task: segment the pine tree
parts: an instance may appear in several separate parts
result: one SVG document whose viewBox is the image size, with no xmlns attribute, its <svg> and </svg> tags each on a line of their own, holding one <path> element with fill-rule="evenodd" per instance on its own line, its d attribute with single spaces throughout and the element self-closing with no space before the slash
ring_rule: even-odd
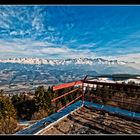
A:
<svg viewBox="0 0 140 140">
<path fill-rule="evenodd" d="M 44 96 L 45 90 L 43 86 L 40 86 L 36 89 L 35 94 L 35 99 L 34 97 L 35 101 L 35 105 L 38 111 L 40 107 L 41 108 L 42 108 L 44 103 Z"/>
<path fill-rule="evenodd" d="M 46 92 L 44 94 L 43 106 L 43 109 L 47 111 L 49 114 L 51 106 L 51 102 L 50 93 L 51 95 L 50 91 Z"/>
<path fill-rule="evenodd" d="M 14 118 L 15 120 L 16 116 L 16 112 L 14 107 L 10 99 L 9 98 L 9 97 L 2 96 L 4 97 L 0 99 L 0 105 L 1 109 L 0 110 L 1 113 L 0 114 L 2 114 L 2 118 L 3 116 L 4 118 L 8 116 Z"/>
<path fill-rule="evenodd" d="M 6 118 L 2 118 L 0 121 L 0 134 L 14 134 L 16 132 L 17 124 L 17 120 L 13 119 L 15 118 L 9 117 L 7 116 Z"/>
<path fill-rule="evenodd" d="M 15 130 L 17 126 L 16 115 L 16 111 L 9 97 L 4 96 L 2 91 L 1 93 L 0 91 L 1 96 L 0 97 L 0 133 L 3 134 L 10 134 L 14 133 Z"/>
<path fill-rule="evenodd" d="M 53 92 L 52 94 L 52 89 L 49 87 L 47 91 L 45 90 L 43 86 L 40 86 L 40 88 L 39 86 L 35 92 L 35 103 L 36 107 L 38 110 L 41 109 L 45 110 L 49 115 L 50 113 L 52 108 L 51 101 L 51 100 L 53 96 L 52 97 Z"/>
</svg>

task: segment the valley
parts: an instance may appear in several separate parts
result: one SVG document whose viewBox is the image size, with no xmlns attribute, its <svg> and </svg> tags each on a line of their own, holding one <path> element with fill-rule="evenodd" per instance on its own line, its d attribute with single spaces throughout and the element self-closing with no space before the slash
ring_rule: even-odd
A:
<svg viewBox="0 0 140 140">
<path fill-rule="evenodd" d="M 140 72 L 137 68 L 129 67 L 127 62 L 122 62 L 115 60 L 107 60 L 99 58 L 98 59 L 94 59 L 82 58 L 77 59 L 55 60 L 51 60 L 35 58 L 11 58 L 4 60 L 0 59 L 0 89 L 2 89 L 8 93 L 12 93 L 10 94 L 21 92 L 31 92 L 35 90 L 39 85 L 43 85 L 47 88 L 49 86 L 55 85 L 57 84 L 69 82 L 83 79 L 86 75 L 92 75 L 97 76 L 102 75 L 123 74 L 135 74 L 139 76 Z"/>
</svg>

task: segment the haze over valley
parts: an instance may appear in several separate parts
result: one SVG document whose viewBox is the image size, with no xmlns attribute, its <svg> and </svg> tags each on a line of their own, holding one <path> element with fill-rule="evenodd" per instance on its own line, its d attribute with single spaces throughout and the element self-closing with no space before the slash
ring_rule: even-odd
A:
<svg viewBox="0 0 140 140">
<path fill-rule="evenodd" d="M 8 59 L 0 59 L 0 88 L 10 92 L 22 90 L 20 91 L 30 91 L 34 90 L 37 86 L 42 85 L 46 86 L 69 82 L 83 79 L 86 75 L 92 75 L 97 76 L 102 75 L 123 74 L 132 74 L 140 75 L 139 64 L 133 62 L 129 62 L 113 60 L 107 60 L 100 58 L 90 59 L 86 58 L 68 59 L 54 60 L 34 58 L 12 58 Z"/>
</svg>

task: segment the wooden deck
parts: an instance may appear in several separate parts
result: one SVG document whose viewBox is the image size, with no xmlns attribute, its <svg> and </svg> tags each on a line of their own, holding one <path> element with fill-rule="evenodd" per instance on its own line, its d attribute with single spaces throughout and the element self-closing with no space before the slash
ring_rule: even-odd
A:
<svg viewBox="0 0 140 140">
<path fill-rule="evenodd" d="M 140 121 L 134 121 L 134 120 L 118 116 L 101 111 L 93 109 L 93 108 L 86 107 L 82 107 L 72 113 L 71 113 L 66 117 L 52 125 L 53 126 L 48 127 L 42 131 L 39 135 L 55 135 L 76 134 L 118 134 L 140 134 Z"/>
</svg>

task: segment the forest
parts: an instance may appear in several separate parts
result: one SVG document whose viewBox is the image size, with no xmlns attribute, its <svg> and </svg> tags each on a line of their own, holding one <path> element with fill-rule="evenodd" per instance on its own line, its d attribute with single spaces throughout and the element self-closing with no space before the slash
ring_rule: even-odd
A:
<svg viewBox="0 0 140 140">
<path fill-rule="evenodd" d="M 6 95 L 2 89 L 0 92 L 0 134 L 12 134 L 18 131 L 19 128 L 17 126 L 19 120 L 24 120 L 28 121 L 33 120 L 39 120 L 50 115 L 55 112 L 59 109 L 64 106 L 71 101 L 77 97 L 78 97 L 79 94 L 81 94 L 81 90 L 77 91 L 77 90 L 71 94 L 69 94 L 66 96 L 52 103 L 51 101 L 52 99 L 70 91 L 74 89 L 74 87 L 67 88 L 58 90 L 58 91 L 53 92 L 51 87 L 50 87 L 47 89 L 46 90 L 43 86 L 39 86 L 35 91 L 35 92 L 32 96 L 31 93 L 24 93 L 17 95 L 17 94 L 10 97 L 8 96 L 4 96 Z"/>
<path fill-rule="evenodd" d="M 36 120 L 34 121 L 39 120 L 52 114 L 62 107 L 64 106 L 80 95 L 82 95 L 82 88 L 78 87 L 72 87 L 56 90 L 58 91 L 53 91 L 51 86 L 47 89 L 46 90 L 43 86 L 39 86 L 35 91 L 34 93 L 24 93 L 18 94 L 11 96 L 6 96 L 5 92 L 2 89 L 0 92 L 0 134 L 12 134 L 20 130 L 22 128 L 18 128 L 18 122 L 21 120 L 31 121 Z M 140 109 L 140 88 L 136 89 L 130 88 L 123 88 L 125 87 L 119 88 L 114 86 L 104 85 L 96 85 L 96 88 L 95 86 L 91 87 L 87 86 L 84 92 L 85 100 L 101 104 L 114 106 L 129 110 L 131 111 L 140 112 L 139 107 Z M 54 102 L 52 102 L 52 98 L 53 99 L 64 94 L 64 93 L 68 93 L 72 90 L 74 90 L 73 94 L 68 94 L 65 96 L 59 99 Z M 137 85 L 135 83 L 131 82 L 127 84 L 133 85 Z"/>
</svg>

